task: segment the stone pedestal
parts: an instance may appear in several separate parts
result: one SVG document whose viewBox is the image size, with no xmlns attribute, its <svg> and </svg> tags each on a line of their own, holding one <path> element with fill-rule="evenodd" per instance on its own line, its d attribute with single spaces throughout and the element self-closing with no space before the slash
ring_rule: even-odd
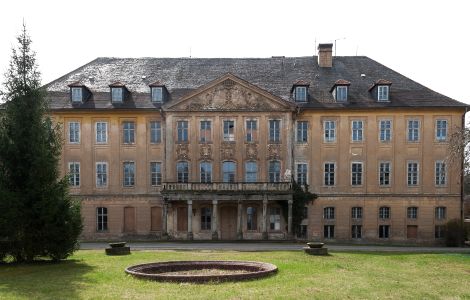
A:
<svg viewBox="0 0 470 300">
<path fill-rule="evenodd" d="M 126 255 L 130 254 L 130 247 L 126 246 L 125 247 L 126 243 L 124 242 L 120 242 L 116 243 L 110 243 L 110 248 L 106 248 L 104 252 L 108 255 Z"/>
<path fill-rule="evenodd" d="M 303 247 L 305 253 L 309 254 L 310 255 L 321 255 L 323 256 L 328 255 L 328 248 L 322 247 L 324 248 L 317 248 Z"/>
</svg>

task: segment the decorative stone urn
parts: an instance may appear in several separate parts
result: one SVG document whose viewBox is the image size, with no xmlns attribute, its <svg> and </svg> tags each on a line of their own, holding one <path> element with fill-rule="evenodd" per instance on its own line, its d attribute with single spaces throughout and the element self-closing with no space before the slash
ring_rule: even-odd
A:
<svg viewBox="0 0 470 300">
<path fill-rule="evenodd" d="M 307 245 L 309 247 L 304 247 L 304 252 L 310 255 L 328 255 L 328 248 L 326 247 L 324 247 L 324 243 L 320 242 L 308 242 Z"/>
<path fill-rule="evenodd" d="M 126 255 L 130 254 L 130 247 L 128 246 L 126 246 L 126 242 L 117 242 L 113 243 L 109 243 L 110 248 L 106 248 L 105 251 L 107 255 Z"/>
</svg>

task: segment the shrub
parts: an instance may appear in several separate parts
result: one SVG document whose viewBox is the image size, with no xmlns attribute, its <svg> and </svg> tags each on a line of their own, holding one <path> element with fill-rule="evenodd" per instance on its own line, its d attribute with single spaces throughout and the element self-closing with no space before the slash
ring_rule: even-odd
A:
<svg viewBox="0 0 470 300">
<path fill-rule="evenodd" d="M 455 247 L 463 245 L 466 237 L 467 235 L 466 229 L 462 220 L 458 219 L 453 219 L 449 221 L 448 221 L 446 225 L 445 238 L 445 242 L 446 246 L 453 247 Z"/>
</svg>

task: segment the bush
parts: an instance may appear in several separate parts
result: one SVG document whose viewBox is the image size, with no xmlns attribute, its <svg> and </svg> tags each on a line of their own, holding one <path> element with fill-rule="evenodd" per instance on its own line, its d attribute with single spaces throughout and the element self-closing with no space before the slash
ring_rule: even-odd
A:
<svg viewBox="0 0 470 300">
<path fill-rule="evenodd" d="M 458 219 L 453 219 L 449 221 L 448 221 L 446 225 L 445 238 L 445 242 L 446 246 L 451 247 L 455 247 L 462 246 L 464 243 L 465 239 L 467 235 L 466 229 L 462 220 Z"/>
</svg>

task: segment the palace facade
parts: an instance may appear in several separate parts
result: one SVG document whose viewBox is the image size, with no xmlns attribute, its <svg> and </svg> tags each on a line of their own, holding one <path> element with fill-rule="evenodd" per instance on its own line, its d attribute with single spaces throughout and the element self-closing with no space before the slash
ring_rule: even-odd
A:
<svg viewBox="0 0 470 300">
<path fill-rule="evenodd" d="M 332 44 L 319 44 L 317 56 L 294 57 L 206 59 L 190 58 L 99 58 L 46 85 L 52 117 L 63 126 L 62 173 L 70 175 L 71 193 L 81 200 L 84 223 L 83 240 L 129 238 L 143 239 L 248 240 L 307 238 L 305 239 L 361 242 L 436 243 L 442 242 L 444 224 L 450 219 L 462 217 L 463 205 L 460 165 L 447 163 L 449 137 L 453 131 L 463 126 L 466 105 L 435 92 L 366 57 L 332 57 Z M 319 196 L 304 209 L 305 218 L 298 229 L 292 226 L 292 179 Z"/>
</svg>

